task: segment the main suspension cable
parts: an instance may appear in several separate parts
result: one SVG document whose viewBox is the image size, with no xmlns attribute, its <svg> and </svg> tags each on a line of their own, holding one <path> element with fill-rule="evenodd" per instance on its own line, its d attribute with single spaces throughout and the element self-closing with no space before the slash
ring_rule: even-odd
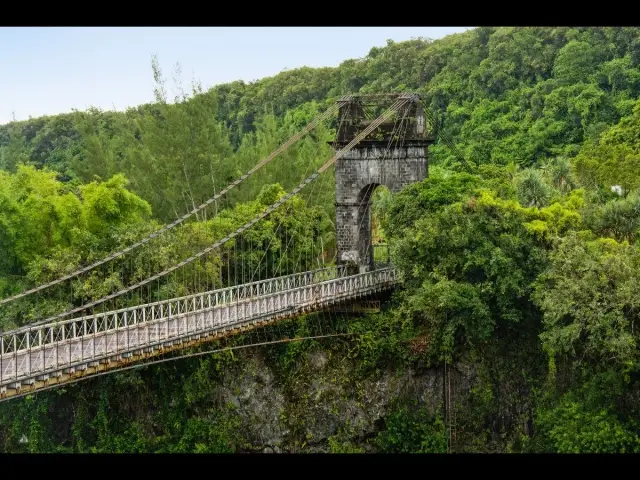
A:
<svg viewBox="0 0 640 480">
<path fill-rule="evenodd" d="M 283 152 L 300 139 L 312 130 L 321 122 L 333 114 L 339 108 L 339 104 L 334 104 L 327 110 L 312 121 L 303 129 L 280 146 L 246 173 L 230 184 L 218 193 L 201 204 L 194 209 L 135 243 L 87 266 L 51 281 L 9 297 L 0 300 L 0 305 L 2 305 L 59 284 L 65 281 L 76 277 L 125 254 L 149 242 L 163 233 L 174 228 L 203 209 L 210 205 L 224 195 L 243 182 L 257 171 L 269 163 L 278 155 Z"/>
<path fill-rule="evenodd" d="M 16 332 L 29 329 L 34 326 L 54 321 L 82 311 L 123 295 L 171 273 L 216 249 L 246 230 L 268 215 L 295 195 L 322 174 L 340 158 L 347 153 L 358 143 L 381 124 L 385 120 L 408 102 L 414 100 L 413 94 L 399 99 L 353 139 L 349 144 L 339 151 L 313 174 L 303 181 L 294 189 L 251 220 L 236 230 L 210 246 L 165 270 L 142 281 L 94 301 L 50 317 L 40 321 L 29 324 L 12 331 Z"/>
</svg>

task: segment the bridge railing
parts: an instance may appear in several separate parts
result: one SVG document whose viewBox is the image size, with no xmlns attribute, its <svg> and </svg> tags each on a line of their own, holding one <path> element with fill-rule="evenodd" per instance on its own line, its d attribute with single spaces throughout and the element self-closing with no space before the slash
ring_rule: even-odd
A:
<svg viewBox="0 0 640 480">
<path fill-rule="evenodd" d="M 301 273 L 288 275 L 190 295 L 163 301 L 154 302 L 47 324 L 32 326 L 26 326 L 0 334 L 0 358 L 15 353 L 90 335 L 147 322 L 166 317 L 180 315 L 240 301 L 258 296 L 263 296 L 343 277 L 347 274 L 344 266 L 332 266 Z"/>
<path fill-rule="evenodd" d="M 75 330 L 77 336 L 52 344 L 32 345 L 28 348 L 5 354 L 0 360 L 0 398 L 9 390 L 19 390 L 24 385 L 34 385 L 37 380 L 46 380 L 52 375 L 71 373 L 77 368 L 81 371 L 108 361 L 129 358 L 136 352 L 149 353 L 160 345 L 171 346 L 183 339 L 200 339 L 200 335 L 233 329 L 259 322 L 270 321 L 315 311 L 390 287 L 399 281 L 398 272 L 392 267 L 354 275 L 347 275 L 340 278 L 324 279 L 316 283 L 299 282 L 296 287 L 223 304 L 209 308 L 205 302 L 199 301 L 194 304 L 203 306 L 200 310 L 192 311 L 188 305 L 194 303 L 186 297 L 181 300 L 182 306 L 173 307 L 175 300 L 166 301 L 161 311 L 165 316 L 136 323 L 127 323 L 121 326 L 106 322 L 112 329 L 96 332 L 100 327 L 98 315 L 90 320 L 84 319 L 82 327 Z M 306 272 L 301 278 L 318 278 L 314 272 Z M 73 327 L 76 323 L 65 322 Z M 211 293 L 199 294 L 204 297 Z"/>
</svg>

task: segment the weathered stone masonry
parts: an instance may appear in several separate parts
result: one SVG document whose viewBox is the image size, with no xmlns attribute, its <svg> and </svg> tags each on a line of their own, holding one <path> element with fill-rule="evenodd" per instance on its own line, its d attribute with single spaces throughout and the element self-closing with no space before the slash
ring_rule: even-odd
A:
<svg viewBox="0 0 640 480">
<path fill-rule="evenodd" d="M 370 210 L 371 196 L 377 186 L 384 185 L 392 192 L 396 193 L 409 184 L 421 181 L 427 177 L 428 171 L 427 148 L 432 141 L 422 132 L 415 129 L 404 136 L 404 141 L 391 142 L 387 139 L 377 140 L 365 139 L 336 162 L 336 218 L 338 261 L 343 264 L 349 264 L 363 272 L 373 266 L 373 251 L 371 243 L 371 214 Z M 416 118 L 414 124 L 424 125 L 424 118 Z M 417 116 L 423 115 L 421 107 L 413 109 Z M 348 135 L 342 135 L 340 140 L 348 142 Z"/>
</svg>

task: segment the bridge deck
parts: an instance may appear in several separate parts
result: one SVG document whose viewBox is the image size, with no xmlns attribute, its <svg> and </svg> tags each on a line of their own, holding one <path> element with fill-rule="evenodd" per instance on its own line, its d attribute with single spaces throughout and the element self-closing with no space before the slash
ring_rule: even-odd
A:
<svg viewBox="0 0 640 480">
<path fill-rule="evenodd" d="M 333 304 L 367 295 L 393 287 L 397 280 L 395 268 L 389 267 L 350 276 L 346 275 L 343 267 L 332 267 L 193 295 L 69 320 L 17 329 L 0 335 L 0 398 L 14 395 L 24 386 L 31 390 L 45 387 L 50 378 L 58 383 L 65 377 L 71 378 L 76 372 L 99 367 L 106 368 L 113 362 L 113 369 L 117 368 L 117 362 L 135 355 L 150 353 L 156 349 L 245 326 L 321 309 Z"/>
</svg>

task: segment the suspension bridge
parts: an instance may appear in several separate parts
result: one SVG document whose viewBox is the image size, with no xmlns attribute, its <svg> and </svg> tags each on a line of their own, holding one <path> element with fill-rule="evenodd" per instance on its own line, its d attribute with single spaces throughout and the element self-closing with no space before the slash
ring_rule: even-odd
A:
<svg viewBox="0 0 640 480">
<path fill-rule="evenodd" d="M 310 313 L 335 310 L 393 289 L 401 280 L 398 272 L 389 262 L 376 262 L 371 237 L 371 196 L 377 186 L 384 185 L 394 192 L 427 177 L 427 147 L 433 142 L 425 118 L 433 119 L 417 94 L 385 94 L 381 95 L 351 95 L 342 98 L 235 181 L 189 212 L 133 244 L 64 276 L 0 300 L 0 306 L 6 308 L 23 302 L 32 308 L 14 309 L 18 312 L 38 310 L 41 300 L 59 298 L 64 311 L 50 315 L 51 307 L 47 307 L 45 317 L 18 328 L 0 333 L 0 401 L 68 383 L 100 373 L 122 369 L 131 363 L 173 351 L 180 351 L 198 344 Z M 216 215 L 207 218 L 207 209 L 213 205 L 218 213 L 218 201 L 243 183 L 323 122 L 330 119 L 337 113 L 333 156 L 286 194 L 241 225 L 204 247 L 199 247 L 188 257 L 162 268 L 153 264 L 153 252 L 173 241 L 171 235 L 190 219 L 215 221 Z M 332 261 L 320 263 L 312 245 L 299 255 L 292 272 L 282 268 L 282 257 L 276 267 L 271 244 L 262 246 L 257 260 L 253 248 L 261 241 L 252 234 L 259 224 L 270 220 L 274 213 L 288 207 L 294 197 L 308 192 L 308 201 L 314 197 L 314 183 L 335 164 L 336 220 L 335 256 Z M 85 299 L 81 293 L 83 283 L 115 283 L 118 287 L 99 298 Z M 275 227 L 283 241 L 278 250 L 281 255 L 306 239 L 287 238 L 286 212 Z M 170 280 L 181 273 L 194 279 L 190 294 L 176 296 Z M 145 263 L 144 278 L 135 277 Z"/>
</svg>

